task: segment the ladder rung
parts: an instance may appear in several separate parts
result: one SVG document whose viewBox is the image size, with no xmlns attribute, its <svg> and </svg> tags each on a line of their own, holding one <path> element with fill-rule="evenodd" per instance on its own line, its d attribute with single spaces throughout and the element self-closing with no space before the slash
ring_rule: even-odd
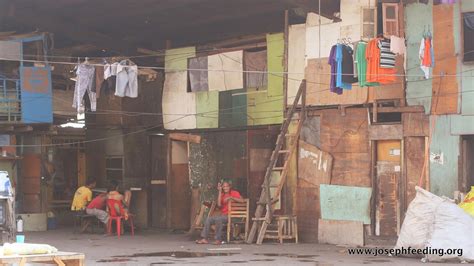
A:
<svg viewBox="0 0 474 266">
<path fill-rule="evenodd" d="M 284 153 L 288 153 L 291 151 L 289 150 L 280 150 L 277 152 L 281 154 Z"/>
<path fill-rule="evenodd" d="M 290 134 L 288 133 L 284 135 L 287 137 L 294 137 L 297 135 L 293 134 Z"/>
<path fill-rule="evenodd" d="M 271 169 L 274 170 L 279 171 L 284 169 L 284 167 L 275 167 Z"/>
</svg>

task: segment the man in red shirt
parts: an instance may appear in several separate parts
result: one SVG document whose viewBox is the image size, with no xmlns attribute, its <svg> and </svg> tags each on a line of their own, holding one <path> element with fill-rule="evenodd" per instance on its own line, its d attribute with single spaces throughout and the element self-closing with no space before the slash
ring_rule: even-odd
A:
<svg viewBox="0 0 474 266">
<path fill-rule="evenodd" d="M 202 244 L 207 244 L 209 243 L 207 239 L 209 234 L 210 228 L 212 224 L 216 224 L 215 240 L 215 244 L 222 244 L 222 233 L 224 225 L 228 222 L 228 203 L 231 201 L 240 202 L 244 202 L 239 192 L 231 189 L 231 186 L 229 182 L 223 182 L 223 184 L 219 183 L 217 187 L 218 193 L 217 206 L 221 209 L 221 214 L 217 216 L 210 217 L 206 220 L 205 225 L 201 234 L 202 239 L 195 243 Z"/>
<path fill-rule="evenodd" d="M 107 197 L 107 193 L 102 193 L 97 196 L 87 205 L 86 212 L 89 215 L 93 215 L 97 217 L 102 223 L 104 223 L 106 231 L 107 231 L 107 226 L 109 218 L 108 214 L 105 210 Z"/>
</svg>

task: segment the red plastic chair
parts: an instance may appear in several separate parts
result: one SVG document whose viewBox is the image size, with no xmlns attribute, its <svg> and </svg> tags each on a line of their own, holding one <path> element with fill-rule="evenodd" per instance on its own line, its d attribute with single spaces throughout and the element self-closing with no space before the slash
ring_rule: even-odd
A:
<svg viewBox="0 0 474 266">
<path fill-rule="evenodd" d="M 116 225 L 116 229 L 118 238 L 120 238 L 122 227 L 122 219 L 126 220 L 125 219 L 125 211 L 123 208 L 122 202 L 117 200 L 109 199 L 107 201 L 107 206 L 109 215 L 108 228 L 108 235 L 112 234 L 112 221 L 115 221 Z M 131 227 L 131 235 L 134 236 L 134 231 L 133 218 L 131 214 L 128 214 L 128 220 Z M 119 206 L 120 212 L 121 213 L 117 213 L 115 206 Z"/>
</svg>

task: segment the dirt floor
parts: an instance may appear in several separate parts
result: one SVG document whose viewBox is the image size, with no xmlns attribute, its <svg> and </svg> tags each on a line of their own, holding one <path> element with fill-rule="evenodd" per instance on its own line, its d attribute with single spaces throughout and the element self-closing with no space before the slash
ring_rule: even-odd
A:
<svg viewBox="0 0 474 266">
<path fill-rule="evenodd" d="M 99 234 L 73 234 L 71 229 L 59 229 L 51 231 L 26 233 L 26 242 L 33 243 L 44 243 L 52 245 L 62 251 L 83 252 L 86 256 L 86 265 L 159 265 L 163 264 L 184 265 L 200 264 L 209 265 L 305 265 L 404 265 L 424 264 L 418 259 L 381 256 L 349 255 L 345 247 L 316 244 L 298 244 L 286 243 L 282 245 L 275 243 L 266 243 L 262 245 L 226 244 L 218 246 L 212 245 L 196 245 L 186 234 L 155 231 L 143 231 L 138 233 L 133 237 L 127 234 L 120 238 Z"/>
</svg>

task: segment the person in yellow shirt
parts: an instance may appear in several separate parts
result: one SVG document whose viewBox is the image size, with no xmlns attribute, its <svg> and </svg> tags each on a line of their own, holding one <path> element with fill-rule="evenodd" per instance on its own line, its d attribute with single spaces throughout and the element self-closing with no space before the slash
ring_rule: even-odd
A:
<svg viewBox="0 0 474 266">
<path fill-rule="evenodd" d="M 91 189 L 95 188 L 96 184 L 96 180 L 91 180 L 85 185 L 87 186 L 82 186 L 77 189 L 74 195 L 71 208 L 72 211 L 80 211 L 85 209 L 87 205 L 92 199 L 92 193 Z"/>
</svg>

